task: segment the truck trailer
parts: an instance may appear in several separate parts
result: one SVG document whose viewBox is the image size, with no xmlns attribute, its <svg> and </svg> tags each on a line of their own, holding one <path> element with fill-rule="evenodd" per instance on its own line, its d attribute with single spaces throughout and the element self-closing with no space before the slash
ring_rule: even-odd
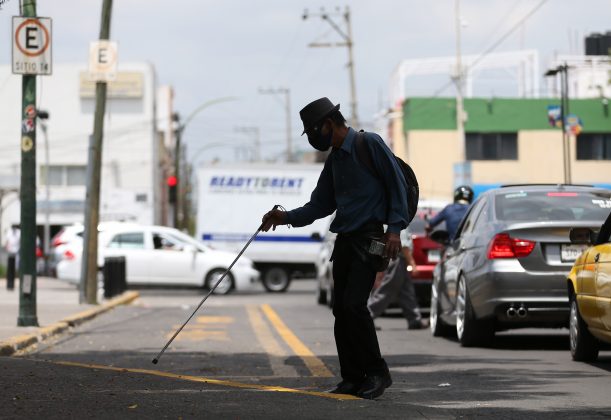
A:
<svg viewBox="0 0 611 420">
<path fill-rule="evenodd" d="M 277 204 L 289 210 L 307 204 L 322 170 L 322 164 L 281 163 L 277 164 L 252 163 L 248 164 L 213 164 L 200 168 L 197 174 L 197 238 L 214 248 L 235 251 L 241 250 L 260 224 L 262 216 Z M 261 273 L 261 281 L 267 291 L 280 292 L 287 290 L 292 279 L 299 277 L 317 277 L 323 264 L 322 244 L 329 228 L 332 215 L 306 226 L 298 228 L 279 225 L 275 231 L 260 232 L 243 254 L 254 261 L 255 266 Z"/>
</svg>

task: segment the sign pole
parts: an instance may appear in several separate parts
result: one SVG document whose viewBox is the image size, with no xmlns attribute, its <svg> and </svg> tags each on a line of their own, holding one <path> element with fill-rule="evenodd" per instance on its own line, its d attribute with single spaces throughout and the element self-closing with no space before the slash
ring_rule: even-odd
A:
<svg viewBox="0 0 611 420">
<path fill-rule="evenodd" d="M 36 126 L 35 122 L 36 114 L 36 74 L 24 74 L 22 78 L 22 113 L 21 136 L 21 187 L 20 192 L 21 210 L 19 262 L 18 267 L 20 275 L 20 286 L 19 313 L 17 321 L 17 326 L 38 326 L 36 302 L 36 146 Z M 36 1 L 32 0 L 23 4 L 22 12 L 24 17 L 36 17 Z M 34 36 L 31 32 L 29 36 Z"/>
<path fill-rule="evenodd" d="M 90 152 L 88 166 L 88 175 L 85 216 L 85 233 L 84 238 L 81 277 L 81 290 L 85 290 L 84 297 L 88 304 L 97 304 L 98 258 L 98 233 L 102 154 L 103 130 L 107 88 L 107 83 L 99 80 L 96 84 L 96 100 L 94 120 L 94 131 L 90 141 Z M 102 8 L 102 19 L 99 40 L 109 40 L 112 0 L 104 0 Z M 84 296 L 81 295 L 81 303 Z"/>
</svg>

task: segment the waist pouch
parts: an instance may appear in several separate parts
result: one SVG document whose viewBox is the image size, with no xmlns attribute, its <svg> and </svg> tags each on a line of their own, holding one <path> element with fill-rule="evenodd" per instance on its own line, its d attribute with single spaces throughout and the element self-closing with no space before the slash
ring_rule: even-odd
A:
<svg viewBox="0 0 611 420">
<path fill-rule="evenodd" d="M 349 246 L 355 255 L 363 262 L 371 266 L 376 272 L 385 271 L 388 266 L 390 259 L 377 255 L 370 254 L 369 251 L 372 239 L 381 242 L 384 234 L 382 225 L 377 223 L 366 224 L 357 231 L 346 233 L 338 233 L 333 252 L 330 259 L 333 262 L 337 248 L 341 246 Z"/>
</svg>

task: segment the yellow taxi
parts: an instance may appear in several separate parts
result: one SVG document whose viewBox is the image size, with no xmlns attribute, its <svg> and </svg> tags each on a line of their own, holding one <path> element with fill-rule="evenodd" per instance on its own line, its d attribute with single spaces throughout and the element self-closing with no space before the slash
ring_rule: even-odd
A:
<svg viewBox="0 0 611 420">
<path fill-rule="evenodd" d="M 609 232 L 611 225 L 611 214 L 598 234 L 587 228 L 575 228 L 570 231 L 571 242 L 577 246 L 582 245 L 585 249 L 576 260 L 569 274 L 568 281 L 568 289 L 570 304 L 569 328 L 570 332 L 570 349 L 573 360 L 580 361 L 592 361 L 597 359 L 601 343 L 611 343 L 611 243 Z"/>
</svg>

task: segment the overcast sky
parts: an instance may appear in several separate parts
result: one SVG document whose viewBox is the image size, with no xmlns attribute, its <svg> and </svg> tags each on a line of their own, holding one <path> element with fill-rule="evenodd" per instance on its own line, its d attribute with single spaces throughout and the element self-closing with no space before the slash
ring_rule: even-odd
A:
<svg viewBox="0 0 611 420">
<path fill-rule="evenodd" d="M 253 143 L 252 135 L 235 131 L 237 127 L 258 127 L 261 132 L 264 158 L 278 156 L 285 146 L 286 132 L 285 111 L 282 98 L 258 94 L 258 88 L 282 87 L 291 89 L 292 125 L 295 148 L 308 149 L 307 141 L 302 136 L 298 112 L 307 103 L 323 95 L 341 104 L 345 116 L 349 116 L 349 80 L 346 68 L 347 52 L 345 48 L 307 48 L 312 41 L 335 42 L 341 40 L 328 23 L 314 16 L 304 21 L 302 16 L 304 9 L 319 13 L 322 1 L 267 0 L 263 1 L 229 0 L 122 0 L 113 2 L 111 39 L 119 42 L 119 61 L 148 61 L 155 65 L 159 84 L 170 85 L 174 87 L 177 112 L 185 116 L 202 103 L 219 97 L 236 96 L 238 100 L 208 108 L 196 117 L 186 129 L 185 138 L 192 155 L 206 145 L 222 143 L 228 147 L 211 147 L 198 155 L 205 161 L 217 156 L 224 160 L 234 160 L 236 145 Z M 381 106 L 388 106 L 388 86 L 391 73 L 402 59 L 455 55 L 454 0 L 356 0 L 349 2 L 352 17 L 358 108 L 363 125 L 368 126 Z M 582 53 L 584 35 L 611 30 L 611 0 L 548 0 L 525 24 L 497 48 L 498 52 L 525 48 L 539 50 L 543 70 L 554 53 Z M 53 18 L 53 58 L 55 63 L 86 62 L 89 42 L 98 38 L 102 0 L 38 0 L 38 15 Z M 462 48 L 465 55 L 482 53 L 539 4 L 542 0 L 461 0 L 461 15 L 464 22 Z M 0 36 L 7 42 L 0 42 L 0 64 L 10 64 L 11 16 L 19 14 L 19 0 L 6 0 L 0 11 Z M 436 78 L 413 88 L 413 95 L 425 95 L 436 91 L 446 80 Z M 481 95 L 503 92 L 503 78 L 495 78 Z M 334 20 L 343 28 L 342 16 L 333 16 Z M 337 4 L 328 3 L 327 10 L 333 12 Z M 343 9 L 347 3 L 336 3 Z"/>
</svg>

